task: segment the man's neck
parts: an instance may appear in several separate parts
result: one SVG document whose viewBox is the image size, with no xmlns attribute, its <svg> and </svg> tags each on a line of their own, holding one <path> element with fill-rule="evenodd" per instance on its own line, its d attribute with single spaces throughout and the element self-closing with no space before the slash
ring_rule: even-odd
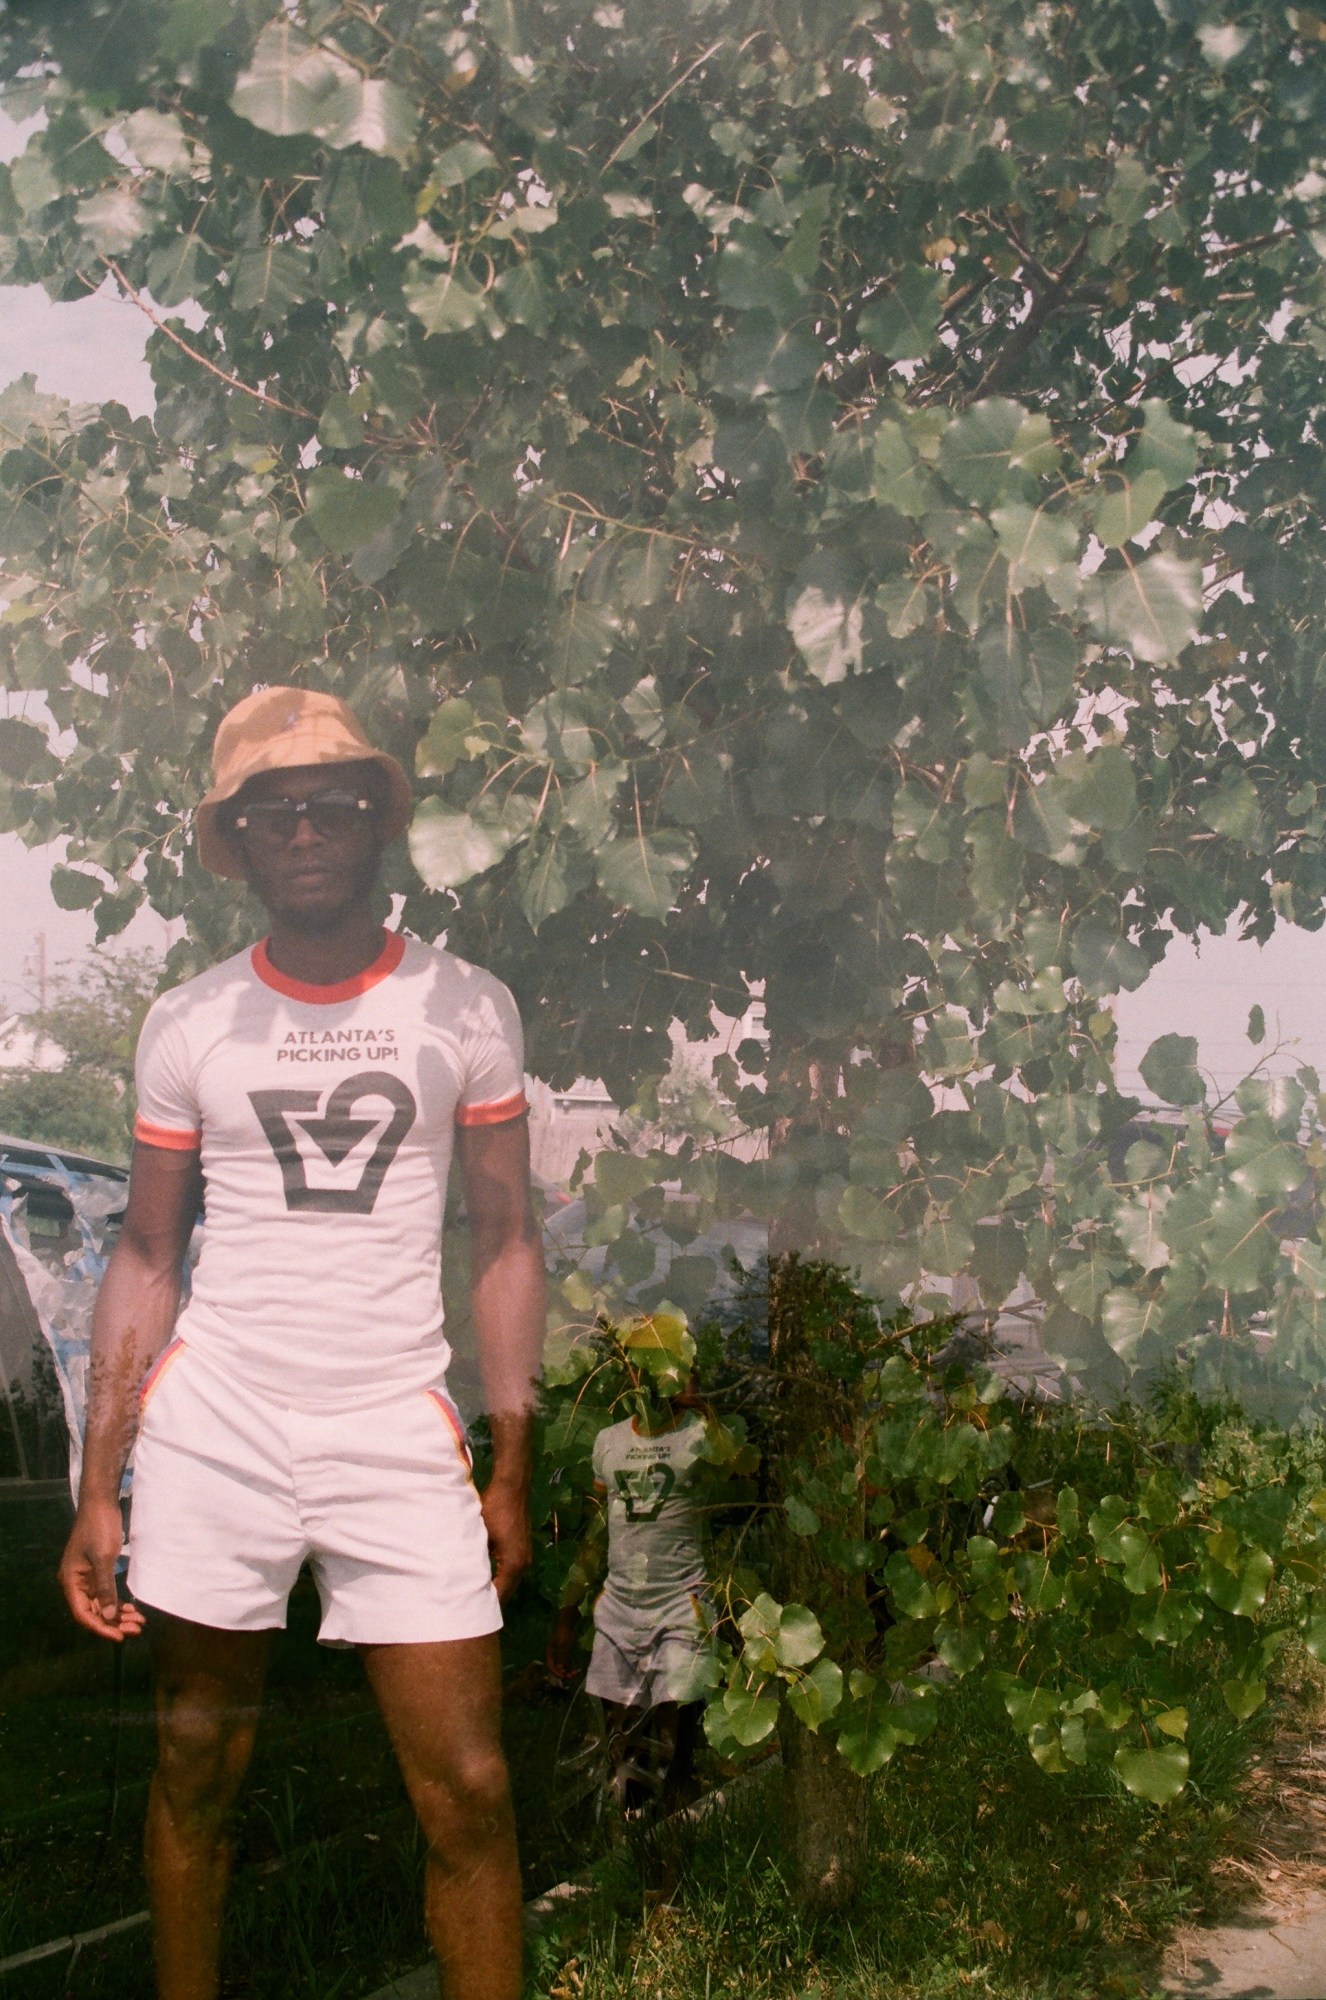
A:
<svg viewBox="0 0 1326 2000">
<path fill-rule="evenodd" d="M 326 931 L 310 932 L 283 925 L 279 918 L 273 918 L 267 949 L 271 966 L 288 978 L 312 985 L 335 985 L 358 976 L 376 961 L 383 948 L 383 927 L 367 906 Z"/>
</svg>

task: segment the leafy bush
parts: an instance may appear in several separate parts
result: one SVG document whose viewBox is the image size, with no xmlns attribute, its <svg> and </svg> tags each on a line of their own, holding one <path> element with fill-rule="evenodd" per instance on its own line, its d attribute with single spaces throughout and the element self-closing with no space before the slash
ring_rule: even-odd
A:
<svg viewBox="0 0 1326 2000">
<path fill-rule="evenodd" d="M 770 1738 L 785 1712 L 829 1739 L 862 1778 L 931 1735 L 944 1714 L 944 1682 L 977 1674 L 995 1690 L 1037 1764 L 1051 1775 L 1102 1762 L 1139 1798 L 1166 1804 L 1193 1776 L 1198 1717 L 1248 1720 L 1265 1702 L 1269 1666 L 1292 1633 L 1326 1652 L 1326 1474 L 1321 1443 L 1251 1423 L 1234 1403 L 1204 1403 L 1180 1377 L 1170 1377 L 1147 1405 L 1097 1412 L 1020 1398 L 942 1322 L 885 1314 L 836 1267 L 782 1258 L 747 1295 L 745 1320 L 690 1336 L 677 1318 L 657 1318 L 657 1345 L 641 1359 L 638 1330 L 608 1327 L 565 1339 L 550 1363 L 538 1507 L 547 1532 L 540 1579 L 550 1594 L 577 1596 L 593 1437 L 632 1397 L 677 1391 L 693 1370 L 710 1411 L 715 1596 L 724 1613 L 715 1641 L 706 1729 L 713 1747 L 736 1762 Z"/>
</svg>

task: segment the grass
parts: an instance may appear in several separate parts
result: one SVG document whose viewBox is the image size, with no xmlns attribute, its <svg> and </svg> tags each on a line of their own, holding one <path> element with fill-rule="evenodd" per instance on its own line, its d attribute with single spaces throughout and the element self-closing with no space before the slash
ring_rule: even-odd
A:
<svg viewBox="0 0 1326 2000">
<path fill-rule="evenodd" d="M 263 1724 L 237 1824 L 237 1870 L 226 1929 L 227 2000 L 351 2000 L 425 1958 L 420 1909 L 423 1851 L 388 1742 L 354 1654 L 317 1646 L 317 1596 L 306 1579 L 291 1598 L 289 1630 L 274 1651 Z M 0 1627 L 0 1958 L 131 1915 L 146 1904 L 138 1844 L 154 1750 L 147 1654 L 143 1645 L 114 1650 L 72 1627 L 53 1576 L 69 1522 L 67 1502 L 6 1499 L 0 1522 L 0 1592 L 9 1615 Z M 522 1811 L 525 1888 L 530 1896 L 584 1864 L 595 1849 L 593 1815 L 567 1814 L 554 1791 L 553 1775 L 567 1720 L 564 1700 L 548 1695 L 508 1706 L 508 1751 Z M 87 1948 L 72 1967 L 68 1955 L 0 1977 L 0 1996 L 17 2000 L 143 2000 L 146 1933 L 142 1930 Z M 519 1664 L 541 1652 L 546 1616 L 532 1605 L 508 1630 L 508 1655 Z"/>
<path fill-rule="evenodd" d="M 687 1830 L 674 1855 L 679 1884 L 670 1907 L 660 1908 L 631 1852 L 609 1852 L 588 1805 L 558 1796 L 557 1757 L 578 1734 L 577 1711 L 525 1674 L 523 1697 L 508 1704 L 508 1743 L 521 1823 L 527 1895 L 593 1864 L 593 1893 L 546 1929 L 532 1952 L 530 2000 L 968 2000 L 1133 2000 L 1153 1992 L 1159 1951 L 1171 1928 L 1220 1902 L 1219 1858 L 1231 1847 L 1243 1779 L 1274 1718 L 1240 1731 L 1217 1706 L 1193 1711 L 1194 1787 L 1164 1814 L 1136 1802 L 1104 1771 L 1043 1775 L 990 1697 L 967 1685 L 953 1691 L 938 1735 L 893 1763 L 874 1787 L 871 1862 L 863 1895 L 849 1916 L 816 1924 L 799 1916 L 787 1896 L 777 1771 L 757 1774 L 736 1790 L 728 1809 Z M 421 1847 L 384 1734 L 353 1656 L 316 1646 L 316 1597 L 303 1586 L 292 1601 L 290 1631 L 276 1651 L 265 1718 L 238 1824 L 238 1864 L 226 1940 L 226 2000 L 356 2000 L 425 1957 L 419 1912 Z M 52 1578 L 67 1510 L 51 1501 L 6 1504 L 0 1534 L 0 1587 L 10 1614 L 0 1631 L 0 1957 L 144 1907 L 138 1837 L 152 1748 L 145 1652 L 127 1652 L 117 1752 L 113 1654 L 69 1625 Z M 0 1979 L 1 2000 L 143 2000 L 147 1938 L 144 1930 Z M 545 1615 L 533 1604 L 508 1629 L 509 1662 L 517 1669 L 540 1651 Z M 108 1781 L 118 1754 L 119 1806 L 111 1822 Z"/>
<path fill-rule="evenodd" d="M 1229 1847 L 1239 1790 L 1257 1743 L 1213 1715 L 1206 1720 L 1198 1789 L 1163 1815 L 1131 1798 L 1108 1772 L 1090 1770 L 1059 1779 L 1040 1772 L 987 1693 L 956 1689 L 940 1734 L 920 1750 L 901 1755 L 874 1786 L 869 1863 L 863 1893 L 849 1914 L 816 1922 L 800 1915 L 787 1894 L 780 1772 L 771 1768 L 738 1788 L 728 1809 L 701 1822 L 676 1848 L 681 1883 L 666 1907 L 651 1897 L 640 1870 L 620 1856 L 600 1868 L 592 1897 L 567 1909 L 536 1944 L 530 1992 L 541 2000 L 865 2000 L 1059 2000 L 1149 1996 L 1155 1989 L 1160 1952 L 1172 1929 L 1221 1900 L 1212 1866 Z"/>
</svg>

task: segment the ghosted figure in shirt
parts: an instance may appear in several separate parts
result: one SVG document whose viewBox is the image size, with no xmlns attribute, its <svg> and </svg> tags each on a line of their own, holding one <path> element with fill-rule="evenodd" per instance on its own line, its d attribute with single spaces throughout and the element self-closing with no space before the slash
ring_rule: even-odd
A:
<svg viewBox="0 0 1326 2000">
<path fill-rule="evenodd" d="M 712 1656 L 711 1635 L 718 1620 L 709 1595 L 699 1480 L 708 1456 L 706 1414 L 689 1380 L 669 1397 L 643 1368 L 635 1377 L 632 1414 L 600 1430 L 593 1447 L 594 1494 L 599 1508 L 576 1579 L 558 1617 L 548 1657 L 549 1670 L 563 1680 L 571 1674 L 580 1592 L 606 1530 L 606 1576 L 593 1607 L 594 1639 L 585 1690 L 604 1704 L 611 1791 L 620 1810 L 676 1811 L 696 1797 L 695 1754 Z M 654 1321 L 642 1326 L 641 1338 L 653 1341 Z M 621 1344 L 629 1360 L 633 1337 L 628 1333 Z"/>
</svg>

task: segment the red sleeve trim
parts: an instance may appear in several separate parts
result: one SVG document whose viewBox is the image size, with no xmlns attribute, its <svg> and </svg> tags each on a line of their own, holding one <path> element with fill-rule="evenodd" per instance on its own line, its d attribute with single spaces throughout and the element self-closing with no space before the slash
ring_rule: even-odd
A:
<svg viewBox="0 0 1326 2000">
<path fill-rule="evenodd" d="M 456 1125 L 463 1128 L 490 1126 L 510 1122 L 527 1114 L 529 1107 L 523 1089 L 507 1098 L 493 1103 L 459 1106 L 454 1117 Z"/>
<path fill-rule="evenodd" d="M 133 1136 L 137 1142 L 161 1149 L 176 1151 L 198 1151 L 201 1145 L 201 1131 L 185 1131 L 159 1126 L 137 1116 L 134 1123 Z"/>
</svg>

